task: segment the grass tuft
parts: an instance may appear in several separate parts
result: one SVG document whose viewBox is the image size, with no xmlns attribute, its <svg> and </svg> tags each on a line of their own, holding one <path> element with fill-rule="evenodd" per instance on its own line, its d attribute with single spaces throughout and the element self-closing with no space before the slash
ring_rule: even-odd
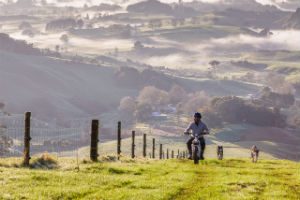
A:
<svg viewBox="0 0 300 200">
<path fill-rule="evenodd" d="M 40 157 L 34 160 L 33 161 L 30 165 L 31 168 L 38 169 L 53 169 L 58 168 L 58 163 L 55 159 L 55 158 L 51 156 L 51 155 L 47 153 L 43 153 Z"/>
</svg>

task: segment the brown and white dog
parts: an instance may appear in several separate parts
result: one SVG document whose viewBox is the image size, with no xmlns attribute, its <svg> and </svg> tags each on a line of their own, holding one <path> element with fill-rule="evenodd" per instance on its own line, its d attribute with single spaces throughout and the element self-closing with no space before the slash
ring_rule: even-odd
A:
<svg viewBox="0 0 300 200">
<path fill-rule="evenodd" d="M 259 151 L 259 150 L 255 144 L 254 146 L 252 146 L 251 150 L 251 154 L 252 162 L 255 163 L 258 161 Z"/>
</svg>

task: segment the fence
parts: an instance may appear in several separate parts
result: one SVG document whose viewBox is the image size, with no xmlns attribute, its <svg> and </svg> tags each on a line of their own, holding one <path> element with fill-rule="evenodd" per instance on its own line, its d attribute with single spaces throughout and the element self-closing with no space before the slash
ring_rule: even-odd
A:
<svg viewBox="0 0 300 200">
<path fill-rule="evenodd" d="M 93 161 L 97 161 L 100 155 L 114 154 L 119 159 L 123 156 L 131 157 L 133 159 L 137 158 L 162 159 L 185 158 L 188 154 L 186 150 L 185 141 L 182 137 L 160 136 L 154 135 L 152 130 L 132 130 L 131 133 L 124 138 L 121 122 L 116 123 L 113 130 L 114 134 L 114 139 L 108 139 L 104 137 L 106 134 L 101 132 L 102 123 L 97 119 L 89 118 L 78 119 L 69 121 L 66 126 L 59 126 L 47 123 L 33 117 L 29 111 L 23 115 L 18 115 L 0 116 L 0 145 L 0 157 L 23 157 L 23 164 L 29 166 L 31 157 L 35 157 L 42 153 L 46 152 L 59 158 L 65 157 L 80 158 L 89 158 Z M 224 153 L 225 157 L 245 157 L 246 154 L 243 153 L 239 156 L 239 147 L 223 145 L 226 150 Z M 221 152 L 216 149 L 208 149 L 207 151 L 211 156 L 223 158 L 223 148 Z M 230 148 L 233 149 L 234 155 L 230 155 Z"/>
<path fill-rule="evenodd" d="M 0 157 L 23 157 L 23 164 L 27 167 L 30 163 L 31 156 L 36 156 L 44 152 L 50 153 L 59 157 L 80 157 L 84 158 L 89 157 L 93 161 L 97 161 L 100 154 L 110 153 L 113 151 L 105 152 L 102 146 L 108 141 L 100 140 L 99 136 L 101 135 L 100 127 L 100 123 L 98 119 L 89 119 L 71 120 L 68 127 L 62 127 L 54 126 L 33 117 L 30 112 L 26 112 L 25 115 L 18 115 L 0 116 L 0 124 L 2 125 L 0 129 Z M 142 133 L 139 137 L 134 129 L 131 134 L 131 144 L 127 145 L 129 138 L 124 141 L 124 146 L 123 148 L 122 127 L 122 123 L 118 122 L 116 126 L 116 141 L 111 140 L 109 144 L 110 148 L 116 147 L 115 152 L 119 160 L 121 156 L 127 156 L 133 158 L 139 157 L 157 159 L 155 158 L 163 159 L 178 158 L 186 156 L 185 148 L 175 149 L 165 148 L 165 145 L 171 144 L 171 142 L 160 142 L 154 135 L 151 139 L 151 134 Z"/>
</svg>

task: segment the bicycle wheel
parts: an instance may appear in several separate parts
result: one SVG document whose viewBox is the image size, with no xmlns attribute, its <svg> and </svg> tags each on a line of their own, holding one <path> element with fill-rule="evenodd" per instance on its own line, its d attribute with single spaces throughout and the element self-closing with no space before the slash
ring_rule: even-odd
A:
<svg viewBox="0 0 300 200">
<path fill-rule="evenodd" d="M 193 156 L 194 164 L 199 164 L 199 160 L 198 151 L 199 153 L 198 147 L 195 147 L 193 152 Z"/>
</svg>

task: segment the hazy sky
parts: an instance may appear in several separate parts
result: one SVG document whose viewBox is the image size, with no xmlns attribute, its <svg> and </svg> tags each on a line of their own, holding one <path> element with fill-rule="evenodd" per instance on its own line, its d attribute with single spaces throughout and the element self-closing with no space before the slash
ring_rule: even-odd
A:
<svg viewBox="0 0 300 200">
<path fill-rule="evenodd" d="M 78 6 L 83 6 L 81 5 L 87 2 L 92 2 L 94 4 L 104 3 L 117 2 L 123 2 L 123 0 L 76 0 L 76 2 Z M 258 2 L 264 4 L 274 4 L 283 2 L 287 2 L 289 0 L 255 0 Z M 213 3 L 222 1 L 224 0 L 197 0 L 199 1 Z M 178 2 L 178 0 L 160 0 L 160 1 L 169 3 L 172 2 Z M 141 0 L 131 0 L 128 2 L 132 3 L 140 1 L 143 1 Z M 47 0 L 47 2 L 57 2 L 57 0 Z M 186 2 L 192 1 L 194 0 L 182 0 Z M 7 0 L 0 0 L 0 2 L 4 2 Z M 75 5 L 74 4 L 73 2 L 69 4 L 71 4 L 71 5 Z"/>
</svg>

